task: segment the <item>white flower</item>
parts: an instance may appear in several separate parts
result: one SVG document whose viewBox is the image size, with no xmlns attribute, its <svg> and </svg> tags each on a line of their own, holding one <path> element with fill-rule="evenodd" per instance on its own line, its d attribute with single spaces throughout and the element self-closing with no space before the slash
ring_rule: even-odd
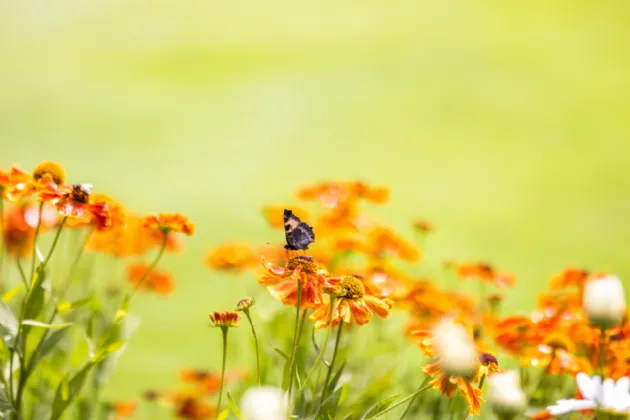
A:
<svg viewBox="0 0 630 420">
<path fill-rule="evenodd" d="M 555 405 L 546 408 L 550 414 L 555 416 L 575 411 L 585 410 L 598 408 L 603 410 L 607 410 L 619 413 L 630 413 L 630 378 L 624 376 L 616 382 L 609 378 L 602 383 L 600 376 L 589 377 L 586 373 L 579 373 L 576 378 L 577 384 L 580 392 L 584 399 L 582 400 L 570 399 L 557 401 Z"/>
<path fill-rule="evenodd" d="M 241 400 L 242 419 L 246 420 L 286 420 L 288 416 L 287 411 L 288 399 L 286 393 L 278 388 L 265 386 L 251 388 L 246 391 Z"/>
<path fill-rule="evenodd" d="M 492 406 L 495 412 L 510 415 L 515 415 L 523 411 L 528 403 L 525 395 L 520 386 L 520 381 L 518 373 L 511 371 L 501 373 L 496 373 L 488 377 L 488 400 Z"/>
<path fill-rule="evenodd" d="M 465 328 L 449 319 L 441 320 L 434 328 L 432 342 L 435 350 L 440 359 L 442 368 L 448 375 L 470 379 L 476 374 L 479 364 L 478 355 L 471 336 Z"/>
<path fill-rule="evenodd" d="M 624 315 L 626 307 L 625 300 L 625 295 L 622 283 L 618 277 L 610 275 L 593 279 L 586 282 L 584 292 L 583 306 L 592 324 L 605 328 L 614 327 L 620 323 Z"/>
</svg>

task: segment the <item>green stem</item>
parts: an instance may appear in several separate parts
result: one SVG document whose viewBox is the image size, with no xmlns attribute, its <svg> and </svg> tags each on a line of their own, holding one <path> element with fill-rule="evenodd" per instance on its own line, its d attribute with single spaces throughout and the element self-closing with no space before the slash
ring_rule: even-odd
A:
<svg viewBox="0 0 630 420">
<path fill-rule="evenodd" d="M 328 385 L 333 371 L 336 360 L 341 339 L 342 332 L 344 323 L 341 319 L 338 329 L 333 354 L 328 371 L 324 384 L 320 404 L 322 404 L 326 396 L 327 392 Z"/>
<path fill-rule="evenodd" d="M 606 347 L 606 331 L 605 327 L 600 329 L 599 350 L 599 358 L 598 362 L 602 381 L 604 381 L 605 377 L 605 369 L 607 360 Z"/>
<path fill-rule="evenodd" d="M 35 235 L 33 243 L 32 253 L 31 268 L 30 280 L 32 280 L 34 274 L 35 268 L 36 255 L 37 245 L 37 241 L 39 233 L 41 226 L 43 206 L 44 206 L 44 202 L 41 202 L 39 206 L 38 213 L 38 221 L 36 227 Z"/>
<path fill-rule="evenodd" d="M 26 291 L 28 291 L 29 287 L 29 285 L 28 281 L 26 277 L 26 273 L 25 273 L 18 253 L 15 258 L 16 264 Z"/>
<path fill-rule="evenodd" d="M 142 285 L 146 279 L 149 273 L 156 267 L 164 252 L 166 246 L 167 238 L 167 232 L 164 232 L 164 234 L 162 242 L 157 255 L 154 260 L 144 273 L 134 288 L 131 294 L 130 298 L 131 299 Z"/>
<path fill-rule="evenodd" d="M 252 319 L 248 308 L 244 312 L 246 316 L 251 327 L 252 334 L 254 339 L 256 356 L 257 375 L 258 383 L 259 387 L 261 384 L 260 361 L 259 352 L 259 348 L 258 343 L 257 336 Z"/>
<path fill-rule="evenodd" d="M 46 258 L 43 263 L 45 267 L 48 263 L 57 245 L 62 230 L 67 220 L 67 216 L 64 216 L 58 228 L 52 244 L 48 254 Z"/>
<path fill-rule="evenodd" d="M 229 327 L 225 326 L 221 327 L 223 339 L 223 351 L 222 362 L 221 381 L 219 394 L 216 413 L 217 413 L 217 419 L 219 416 L 221 411 L 220 410 L 223 392 L 224 385 L 226 364 L 227 346 L 227 341 L 228 331 Z"/>
<path fill-rule="evenodd" d="M 410 400 L 409 404 L 405 410 L 401 415 L 399 420 L 401 420 L 405 417 L 412 407 L 415 400 L 418 394 L 424 390 L 430 378 L 431 377 L 427 376 L 416 392 L 412 394 L 412 398 Z"/>
<path fill-rule="evenodd" d="M 376 418 L 381 416 L 386 413 L 411 400 L 415 399 L 416 396 L 422 392 L 431 388 L 433 384 L 429 384 L 425 386 L 420 388 L 413 393 L 401 400 L 385 409 L 385 410 L 380 412 L 377 416 L 371 417 L 369 418 Z"/>
<path fill-rule="evenodd" d="M 298 344 L 298 335 L 300 327 L 300 310 L 302 294 L 302 283 L 300 279 L 297 280 L 298 285 L 297 294 L 296 311 L 294 333 L 292 348 L 290 359 L 289 368 L 289 376 L 288 393 L 290 398 L 293 382 L 293 377 L 294 367 Z"/>
<path fill-rule="evenodd" d="M 334 307 L 335 295 L 330 295 L 329 323 L 327 334 L 324 343 L 321 348 L 319 353 L 311 369 L 307 375 L 303 383 L 299 389 L 296 395 L 299 398 L 304 388 L 308 384 L 310 379 L 318 364 L 322 358 L 328 344 L 332 331 L 332 318 Z"/>
</svg>

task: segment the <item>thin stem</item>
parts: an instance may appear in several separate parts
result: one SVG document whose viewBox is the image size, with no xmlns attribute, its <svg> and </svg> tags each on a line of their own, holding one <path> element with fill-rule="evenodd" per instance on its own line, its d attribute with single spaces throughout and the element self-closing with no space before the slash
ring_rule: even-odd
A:
<svg viewBox="0 0 630 420">
<path fill-rule="evenodd" d="M 25 287 L 25 289 L 27 292 L 29 288 L 29 284 L 20 259 L 19 253 L 17 254 L 15 258 L 16 264 L 22 281 Z"/>
<path fill-rule="evenodd" d="M 32 253 L 31 268 L 30 280 L 32 281 L 35 269 L 36 254 L 37 242 L 41 225 L 44 202 L 41 202 L 39 206 L 38 213 L 38 221 L 36 226 L 35 237 L 34 237 Z"/>
<path fill-rule="evenodd" d="M 605 369 L 607 360 L 606 347 L 606 331 L 605 327 L 600 329 L 599 348 L 598 361 L 601 377 L 603 382 L 605 376 Z"/>
<path fill-rule="evenodd" d="M 257 374 L 258 384 L 260 387 L 261 383 L 260 365 L 259 348 L 258 343 L 257 336 L 252 319 L 248 308 L 244 312 L 249 322 L 254 340 L 255 344 L 256 358 Z"/>
<path fill-rule="evenodd" d="M 289 383 L 288 388 L 289 400 L 291 392 L 293 383 L 293 376 L 295 360 L 297 351 L 298 341 L 298 335 L 300 327 L 300 310 L 302 294 L 302 283 L 299 278 L 297 281 L 298 284 L 297 295 L 296 309 L 295 324 L 293 341 L 289 367 Z"/>
<path fill-rule="evenodd" d="M 50 260 L 54 251 L 56 247 L 62 230 L 67 220 L 67 216 L 64 216 L 58 228 L 52 244 L 48 254 L 45 260 L 44 259 L 43 265 L 46 266 Z"/>
<path fill-rule="evenodd" d="M 341 340 L 341 336 L 344 323 L 341 319 L 340 325 L 339 323 L 333 354 L 328 371 L 324 384 L 320 404 L 324 402 L 327 392 L 328 385 L 331 378 L 338 352 L 339 346 Z"/>
<path fill-rule="evenodd" d="M 131 299 L 142 285 L 146 279 L 149 273 L 155 268 L 162 256 L 164 252 L 166 245 L 168 235 L 166 231 L 163 234 L 163 239 L 160 247 L 155 259 L 154 260 L 144 273 L 140 279 L 136 284 L 131 294 L 130 299 Z"/>
<path fill-rule="evenodd" d="M 68 275 L 65 284 L 61 288 L 61 292 L 59 295 L 59 301 L 62 302 L 69 287 L 72 281 L 72 277 L 77 266 L 84 252 L 88 242 L 94 231 L 94 226 L 92 226 L 84 238 L 80 248 L 78 250 L 68 272 Z"/>
<path fill-rule="evenodd" d="M 227 341 L 228 331 L 229 327 L 225 326 L 221 327 L 223 339 L 223 351 L 222 362 L 221 381 L 219 394 L 216 413 L 218 418 L 220 414 L 220 408 L 222 399 L 224 384 L 226 364 L 227 346 Z"/>
<path fill-rule="evenodd" d="M 413 396 L 410 400 L 409 404 L 405 410 L 400 417 L 399 420 L 401 420 L 405 417 L 412 407 L 415 400 L 418 394 L 423 391 L 427 384 L 430 378 L 431 377 L 427 376 L 416 392 L 412 394 Z"/>
<path fill-rule="evenodd" d="M 373 417 L 374 418 L 379 417 L 388 412 L 403 404 L 408 401 L 411 400 L 415 399 L 416 396 L 422 392 L 431 388 L 433 384 L 428 384 L 420 388 L 413 393 L 401 400 L 397 402 L 397 403 L 390 406 L 386 409 L 380 412 L 377 416 Z"/>
<path fill-rule="evenodd" d="M 315 361 L 311 369 L 307 375 L 303 383 L 299 389 L 296 395 L 298 397 L 300 396 L 304 388 L 308 384 L 310 379 L 318 364 L 322 358 L 325 351 L 327 347 L 332 331 L 332 318 L 334 306 L 335 296 L 330 294 L 329 322 L 327 334 L 325 340 Z"/>
</svg>

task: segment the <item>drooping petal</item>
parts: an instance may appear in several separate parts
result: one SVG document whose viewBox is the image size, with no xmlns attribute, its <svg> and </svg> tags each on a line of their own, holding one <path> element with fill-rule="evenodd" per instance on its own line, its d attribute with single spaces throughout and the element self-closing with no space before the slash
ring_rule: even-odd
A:
<svg viewBox="0 0 630 420">
<path fill-rule="evenodd" d="M 481 390 L 477 388 L 473 388 L 470 382 L 464 380 L 460 378 L 457 382 L 458 387 L 460 391 L 465 398 L 467 402 L 470 416 L 475 416 L 479 415 L 481 406 L 481 402 L 484 401 L 481 395 Z"/>
<path fill-rule="evenodd" d="M 365 301 L 361 300 L 351 301 L 353 300 L 348 300 L 348 305 L 352 314 L 355 323 L 359 325 L 363 325 L 369 322 L 372 315 Z"/>
<path fill-rule="evenodd" d="M 370 310 L 374 313 L 382 318 L 384 318 L 388 316 L 393 306 L 393 302 L 389 299 L 380 299 L 370 295 L 365 295 L 364 298 L 365 303 Z"/>
<path fill-rule="evenodd" d="M 263 257 L 262 258 L 262 263 L 264 267 L 271 276 L 276 276 L 283 277 L 287 275 L 287 270 L 283 267 L 277 265 L 268 261 L 268 260 Z"/>
</svg>

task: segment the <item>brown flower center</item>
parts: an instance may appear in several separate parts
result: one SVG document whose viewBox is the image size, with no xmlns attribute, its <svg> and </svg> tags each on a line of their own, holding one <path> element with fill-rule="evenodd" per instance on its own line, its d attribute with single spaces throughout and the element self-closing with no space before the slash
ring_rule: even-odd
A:
<svg viewBox="0 0 630 420">
<path fill-rule="evenodd" d="M 349 299 L 361 299 L 365 294 L 365 287 L 363 283 L 358 278 L 351 276 L 345 276 L 340 282 L 340 286 L 342 290 L 343 295 L 341 297 Z"/>
<path fill-rule="evenodd" d="M 34 180 L 38 181 L 44 177 L 44 176 L 48 176 L 58 185 L 64 184 L 66 176 L 64 168 L 58 163 L 50 161 L 43 161 L 38 164 L 34 170 L 32 175 Z"/>
<path fill-rule="evenodd" d="M 287 270 L 293 271 L 300 266 L 302 272 L 309 274 L 314 274 L 318 271 L 318 267 L 316 263 L 309 257 L 301 256 L 297 256 L 299 257 L 294 257 L 289 259 L 286 266 Z"/>
<path fill-rule="evenodd" d="M 87 204 L 89 201 L 89 197 L 90 193 L 86 188 L 79 184 L 77 184 L 72 186 L 72 190 L 70 194 L 70 198 L 74 203 L 81 204 Z"/>
<path fill-rule="evenodd" d="M 568 351 L 570 346 L 570 344 L 567 339 L 561 336 L 557 335 L 551 335 L 545 342 L 548 346 L 552 348 L 554 351 L 559 349 L 562 350 Z"/>
<path fill-rule="evenodd" d="M 498 366 L 498 362 L 495 356 L 492 355 L 487 353 L 481 353 L 479 356 L 479 362 L 483 365 L 487 366 L 492 363 L 497 364 Z"/>
</svg>

